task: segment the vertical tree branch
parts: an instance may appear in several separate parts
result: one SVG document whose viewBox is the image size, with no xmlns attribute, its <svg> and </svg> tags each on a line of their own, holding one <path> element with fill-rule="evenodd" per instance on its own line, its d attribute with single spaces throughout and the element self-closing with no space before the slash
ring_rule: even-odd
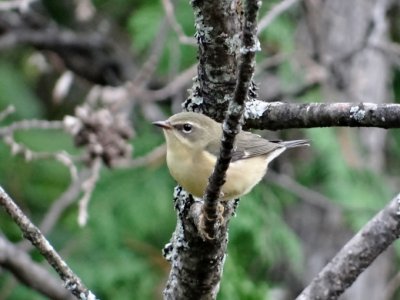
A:
<svg viewBox="0 0 400 300">
<path fill-rule="evenodd" d="M 201 112 L 219 121 L 223 120 L 230 99 L 233 94 L 235 88 L 238 62 L 237 57 L 238 50 L 240 46 L 241 19 L 241 1 L 233 0 L 210 1 L 192 0 L 191 3 L 193 7 L 195 18 L 196 36 L 199 46 L 198 50 L 199 54 L 198 75 L 194 82 L 192 89 L 191 94 L 184 104 L 184 109 L 190 111 Z"/>
<path fill-rule="evenodd" d="M 259 49 L 259 43 L 256 36 L 257 30 L 257 25 L 256 21 L 259 5 L 262 3 L 255 0 L 248 0 L 246 3 L 245 16 L 242 38 L 242 45 L 240 49 L 241 59 L 236 86 L 233 98 L 230 103 L 226 117 L 223 124 L 223 135 L 220 154 L 213 172 L 211 176 L 205 193 L 203 210 L 205 222 L 204 221 L 205 231 L 210 237 L 214 237 L 216 233 L 216 222 L 218 218 L 217 207 L 222 185 L 225 183 L 225 175 L 230 163 L 232 157 L 232 153 L 235 137 L 241 128 L 240 121 L 245 108 L 245 101 L 247 97 L 254 71 L 255 61 L 255 54 Z"/>
<path fill-rule="evenodd" d="M 190 96 L 184 104 L 184 109 L 191 111 L 202 112 L 219 121 L 223 120 L 228 104 L 233 97 L 235 90 L 238 73 L 237 58 L 241 49 L 244 63 L 240 71 L 241 79 L 238 83 L 235 103 L 244 104 L 253 71 L 253 62 L 249 62 L 257 49 L 254 36 L 256 26 L 255 22 L 258 6 L 256 1 L 249 1 L 249 10 L 255 11 L 250 16 L 254 21 L 247 24 L 241 45 L 242 9 L 240 1 L 201 1 L 193 0 L 192 3 L 196 19 L 197 38 L 199 43 L 199 57 L 198 76 L 194 82 Z M 199 235 L 197 224 L 202 211 L 202 203 L 196 201 L 185 192 L 181 187 L 176 187 L 174 196 L 175 206 L 178 216 L 177 226 L 170 243 L 165 246 L 164 255 L 171 263 L 171 270 L 164 294 L 164 299 L 215 299 L 217 295 L 221 278 L 227 244 L 227 229 L 229 218 L 234 210 L 236 202 L 231 201 L 225 205 L 224 217 L 227 221 L 221 227 L 218 239 L 210 240 L 204 240 Z M 229 111 L 239 119 L 244 107 L 233 105 Z M 228 118 L 227 122 L 234 128 L 231 123 Z"/>
</svg>

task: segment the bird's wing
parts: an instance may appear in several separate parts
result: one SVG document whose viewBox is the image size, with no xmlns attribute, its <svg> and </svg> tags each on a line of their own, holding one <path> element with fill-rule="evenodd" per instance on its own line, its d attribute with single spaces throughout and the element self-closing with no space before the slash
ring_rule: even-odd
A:
<svg viewBox="0 0 400 300">
<path fill-rule="evenodd" d="M 269 141 L 263 138 L 258 135 L 245 131 L 241 131 L 236 137 L 236 139 L 232 157 L 232 162 L 239 160 L 267 154 L 273 152 L 274 150 L 287 146 L 278 141 Z M 218 157 L 219 156 L 221 144 L 219 140 L 214 140 L 207 146 L 206 151 Z"/>
<path fill-rule="evenodd" d="M 285 146 L 278 141 L 269 141 L 265 139 L 258 135 L 245 131 L 241 131 L 237 136 L 232 161 L 235 161 L 263 155 L 270 153 Z"/>
</svg>

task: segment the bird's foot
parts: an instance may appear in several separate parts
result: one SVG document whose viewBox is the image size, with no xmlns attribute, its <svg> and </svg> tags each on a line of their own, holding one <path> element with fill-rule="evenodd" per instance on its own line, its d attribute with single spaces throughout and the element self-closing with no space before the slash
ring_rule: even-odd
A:
<svg viewBox="0 0 400 300">
<path fill-rule="evenodd" d="M 210 216 L 208 212 L 206 210 L 204 206 L 203 206 L 199 221 L 199 228 L 198 226 L 199 233 L 203 240 L 212 240 L 216 238 L 217 233 L 219 229 L 225 222 L 225 220 L 223 214 L 225 209 L 223 205 L 219 202 L 218 202 L 215 213 L 215 216 Z"/>
</svg>

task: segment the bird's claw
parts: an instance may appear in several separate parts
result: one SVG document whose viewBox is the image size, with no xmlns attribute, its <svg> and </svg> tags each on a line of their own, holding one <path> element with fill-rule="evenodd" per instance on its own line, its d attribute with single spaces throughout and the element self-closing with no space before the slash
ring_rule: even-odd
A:
<svg viewBox="0 0 400 300">
<path fill-rule="evenodd" d="M 223 214 L 225 209 L 223 205 L 220 203 L 217 204 L 216 213 L 216 218 L 210 218 L 203 208 L 202 212 L 199 219 L 199 235 L 201 236 L 203 240 L 211 240 L 215 239 L 216 235 L 216 233 L 221 226 L 225 223 L 225 220 Z"/>
</svg>

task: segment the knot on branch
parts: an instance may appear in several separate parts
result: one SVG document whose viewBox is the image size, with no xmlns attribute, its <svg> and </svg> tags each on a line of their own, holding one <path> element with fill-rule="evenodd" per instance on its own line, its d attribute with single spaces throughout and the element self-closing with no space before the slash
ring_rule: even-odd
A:
<svg viewBox="0 0 400 300">
<path fill-rule="evenodd" d="M 86 105 L 81 106 L 76 109 L 75 117 L 71 116 L 64 117 L 64 128 L 74 137 L 74 141 L 77 146 L 85 147 L 88 154 L 89 163 L 99 157 L 109 167 L 113 166 L 115 162 L 121 159 L 130 157 L 132 151 L 132 147 L 128 141 L 134 133 L 128 120 L 119 114 L 113 114 L 108 108 L 101 108 L 96 110 Z"/>
</svg>

